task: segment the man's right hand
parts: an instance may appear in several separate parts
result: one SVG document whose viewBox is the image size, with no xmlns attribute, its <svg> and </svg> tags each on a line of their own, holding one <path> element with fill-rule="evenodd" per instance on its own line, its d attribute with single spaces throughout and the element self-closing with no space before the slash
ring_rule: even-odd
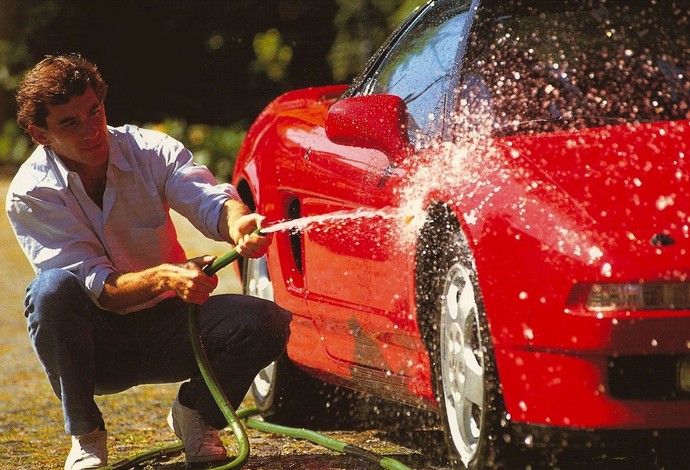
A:
<svg viewBox="0 0 690 470">
<path fill-rule="evenodd" d="M 123 311 L 149 301 L 162 294 L 169 291 L 174 291 L 178 297 L 188 303 L 201 304 L 205 302 L 218 284 L 217 276 L 208 276 L 202 271 L 203 267 L 215 260 L 215 256 L 203 256 L 178 264 L 165 264 L 137 272 L 125 273 L 112 273 L 106 280 L 103 291 L 98 299 L 100 306 L 106 310 Z"/>
<path fill-rule="evenodd" d="M 168 274 L 170 279 L 170 286 L 183 301 L 190 303 L 199 304 L 203 304 L 209 297 L 218 284 L 218 280 L 217 276 L 208 276 L 201 270 L 207 265 L 213 262 L 217 258 L 214 256 L 204 256 L 188 260 L 185 264 L 172 265 L 175 269 Z"/>
</svg>

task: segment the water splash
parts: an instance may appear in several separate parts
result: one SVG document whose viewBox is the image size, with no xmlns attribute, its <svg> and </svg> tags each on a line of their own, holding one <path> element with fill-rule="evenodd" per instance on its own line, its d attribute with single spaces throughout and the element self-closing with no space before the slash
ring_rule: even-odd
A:
<svg viewBox="0 0 690 470">
<path fill-rule="evenodd" d="M 287 231 L 292 232 L 305 231 L 311 229 L 316 229 L 337 227 L 341 224 L 357 220 L 360 221 L 368 219 L 372 220 L 385 220 L 400 221 L 401 226 L 408 225 L 418 214 L 406 212 L 404 208 L 396 208 L 388 206 L 381 209 L 375 209 L 359 208 L 351 210 L 343 210 L 319 215 L 302 217 L 295 219 L 285 220 L 269 224 L 265 227 L 261 228 L 261 233 L 268 234 Z"/>
<path fill-rule="evenodd" d="M 489 166 L 486 158 L 482 160 L 468 158 L 469 148 L 447 143 L 438 146 L 428 153 L 424 160 L 416 163 L 406 170 L 407 175 L 395 191 L 399 205 L 380 208 L 358 208 L 350 210 L 344 210 L 269 223 L 261 229 L 262 233 L 321 231 L 346 231 L 354 225 L 364 223 L 374 231 L 379 231 L 382 227 L 381 222 L 388 222 L 382 225 L 392 231 L 399 249 L 407 251 L 415 241 L 425 221 L 429 195 L 441 190 L 445 197 L 461 199 L 461 189 L 471 185 L 476 188 L 487 184 L 481 175 Z"/>
</svg>

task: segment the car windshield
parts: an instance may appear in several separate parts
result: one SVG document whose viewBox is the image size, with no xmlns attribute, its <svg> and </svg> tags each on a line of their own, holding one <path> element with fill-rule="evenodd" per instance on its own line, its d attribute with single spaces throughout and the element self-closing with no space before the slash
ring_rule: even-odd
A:
<svg viewBox="0 0 690 470">
<path fill-rule="evenodd" d="M 486 15 L 478 23 L 465 63 L 457 111 L 476 125 L 490 126 L 494 134 L 504 135 L 624 123 L 690 119 L 690 14 L 686 3 L 661 1 L 649 2 L 550 2 L 541 8 L 533 2 L 526 8 L 522 2 L 497 2 L 497 8 L 485 7 L 480 14 Z"/>
</svg>

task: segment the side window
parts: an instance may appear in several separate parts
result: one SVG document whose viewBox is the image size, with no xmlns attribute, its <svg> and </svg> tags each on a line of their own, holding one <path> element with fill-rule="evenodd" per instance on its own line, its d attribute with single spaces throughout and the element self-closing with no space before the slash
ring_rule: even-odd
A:
<svg viewBox="0 0 690 470">
<path fill-rule="evenodd" d="M 457 81 L 457 59 L 467 40 L 471 17 L 469 10 L 469 2 L 463 3 L 440 2 L 437 6 L 418 19 L 390 50 L 374 73 L 365 90 L 366 94 L 391 94 L 401 97 L 406 102 L 409 112 L 409 126 L 410 138 L 414 144 L 423 145 L 427 139 L 437 136 L 442 131 L 446 99 Z"/>
</svg>

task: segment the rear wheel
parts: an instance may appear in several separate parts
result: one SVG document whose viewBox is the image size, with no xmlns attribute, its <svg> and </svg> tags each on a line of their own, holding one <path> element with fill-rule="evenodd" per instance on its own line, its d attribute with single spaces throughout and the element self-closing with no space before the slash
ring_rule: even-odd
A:
<svg viewBox="0 0 690 470">
<path fill-rule="evenodd" d="M 484 459 L 482 452 L 487 445 L 486 432 L 489 426 L 484 424 L 491 419 L 488 407 L 494 385 L 487 380 L 490 373 L 488 369 L 493 366 L 488 344 L 488 329 L 484 326 L 485 322 L 480 316 L 480 308 L 477 303 L 470 272 L 462 263 L 455 263 L 449 269 L 446 277 L 440 314 L 439 342 L 440 348 L 437 375 L 440 379 L 438 385 L 441 392 L 443 419 L 448 443 L 451 451 L 466 468 L 473 468 L 477 462 Z M 478 468 L 484 468 L 483 464 Z"/>
<path fill-rule="evenodd" d="M 266 256 L 259 258 L 247 258 L 243 260 L 242 271 L 243 290 L 244 294 L 249 295 L 267 300 L 274 301 L 273 287 L 271 283 L 267 268 Z M 251 394 L 257 407 L 263 412 L 270 410 L 275 393 L 275 382 L 274 378 L 276 369 L 276 361 L 272 363 L 261 371 L 256 377 L 251 387 Z"/>
<path fill-rule="evenodd" d="M 457 221 L 445 212 L 429 218 L 430 222 L 423 230 L 418 257 L 418 304 L 432 361 L 436 393 L 440 406 L 444 436 L 453 468 L 464 469 L 500 468 L 506 452 L 507 432 L 500 426 L 504 415 L 504 408 L 494 361 L 493 347 L 479 287 L 473 258 Z"/>
</svg>

